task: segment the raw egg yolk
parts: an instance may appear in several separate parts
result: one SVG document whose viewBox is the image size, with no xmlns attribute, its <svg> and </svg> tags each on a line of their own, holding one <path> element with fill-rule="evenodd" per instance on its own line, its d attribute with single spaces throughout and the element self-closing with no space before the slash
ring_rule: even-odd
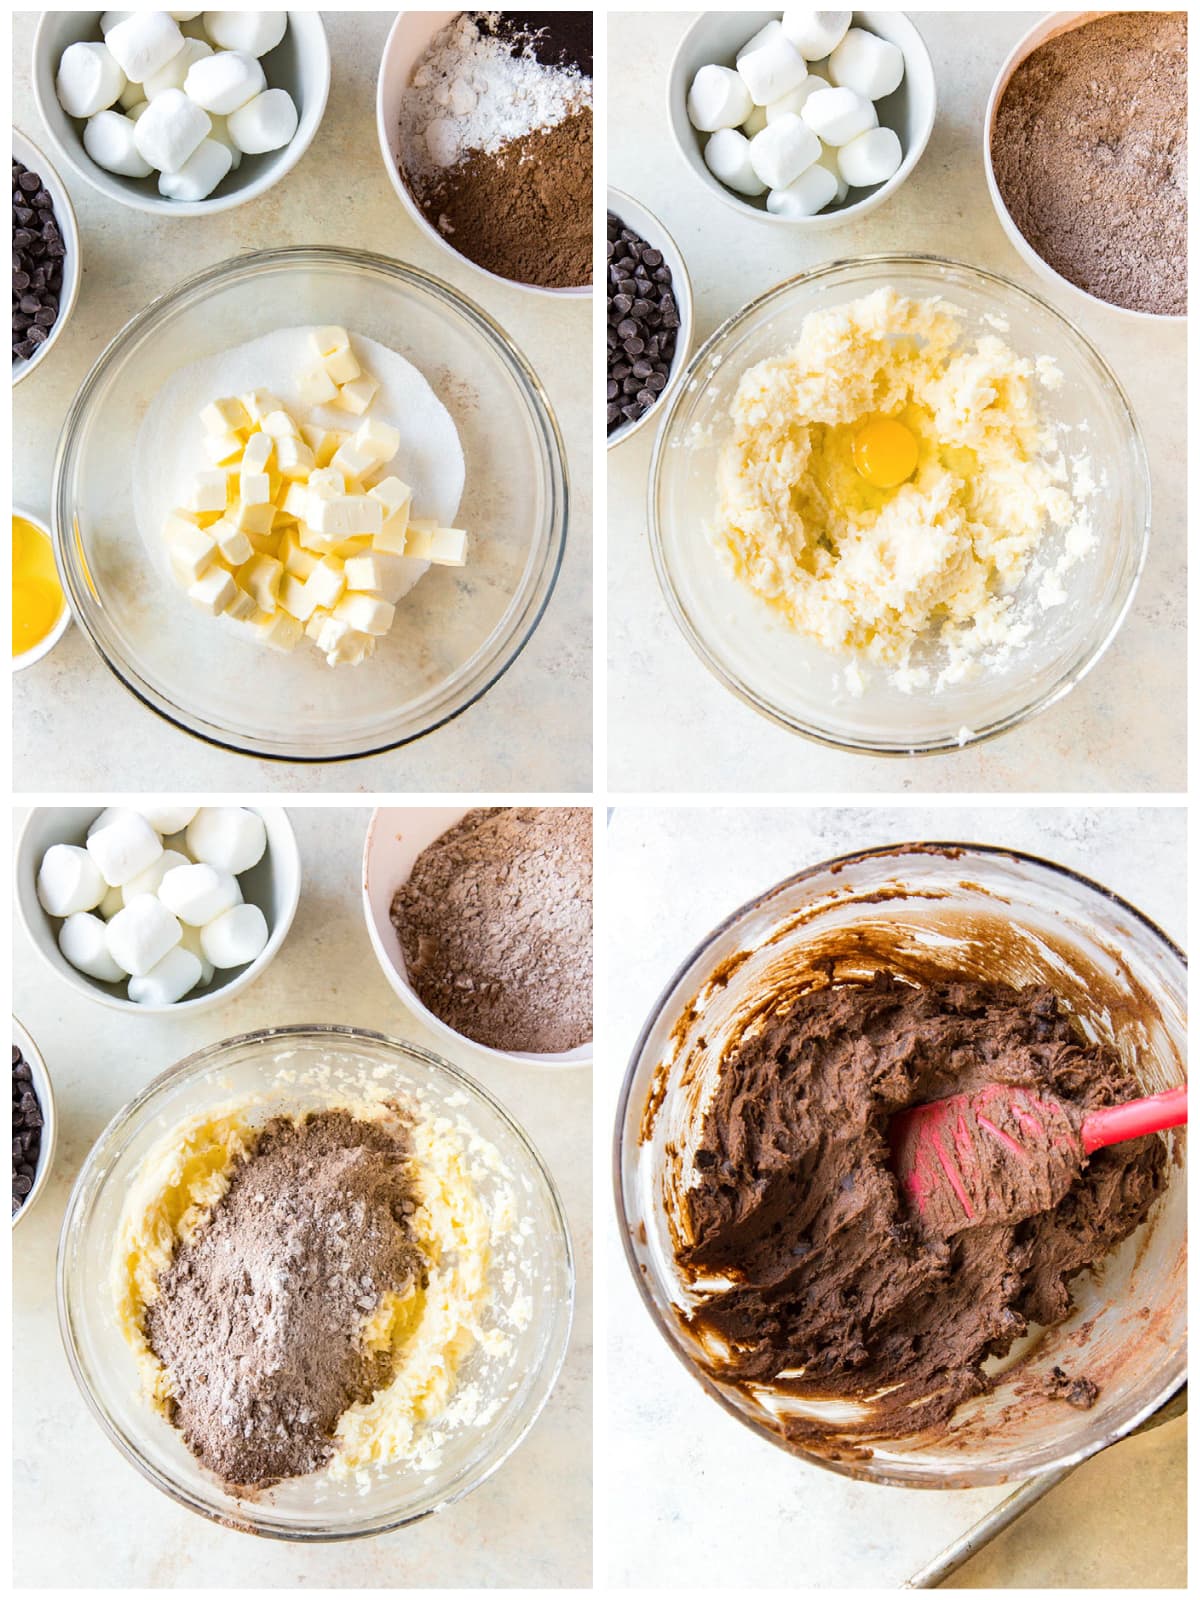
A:
<svg viewBox="0 0 1200 1600">
<path fill-rule="evenodd" d="M 872 486 L 882 489 L 895 488 L 910 478 L 918 465 L 918 442 L 912 431 L 903 423 L 893 418 L 876 417 L 865 423 L 855 435 L 852 446 L 852 456 L 856 471 Z"/>
<path fill-rule="evenodd" d="M 13 655 L 18 656 L 33 648 L 51 632 L 61 615 L 64 601 L 49 540 L 38 528 L 22 518 L 14 517 L 12 526 L 13 538 L 12 554 L 13 566 L 11 595 Z"/>
</svg>

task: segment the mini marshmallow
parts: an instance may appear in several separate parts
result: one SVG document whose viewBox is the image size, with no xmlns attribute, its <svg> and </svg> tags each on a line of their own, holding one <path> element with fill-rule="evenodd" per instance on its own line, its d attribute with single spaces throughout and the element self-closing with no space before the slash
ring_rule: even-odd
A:
<svg viewBox="0 0 1200 1600">
<path fill-rule="evenodd" d="M 138 809 L 148 822 L 160 835 L 167 837 L 182 832 L 195 816 L 198 807 L 159 805 L 157 806 L 142 806 Z"/>
<path fill-rule="evenodd" d="M 129 11 L 108 11 L 100 15 L 100 27 L 102 34 L 106 36 L 109 31 L 120 22 L 135 14 Z"/>
<path fill-rule="evenodd" d="M 166 873 L 157 891 L 162 903 L 183 923 L 199 927 L 211 921 L 242 901 L 242 894 L 236 879 L 232 873 L 204 862 L 190 863 L 183 860 Z"/>
<path fill-rule="evenodd" d="M 737 70 L 745 83 L 755 104 L 768 105 L 800 84 L 807 73 L 807 64 L 784 33 L 778 20 L 770 22 L 745 45 L 737 55 Z"/>
<path fill-rule="evenodd" d="M 256 57 L 232 50 L 224 50 L 195 60 L 187 73 L 183 88 L 188 96 L 207 111 L 226 116 L 243 106 L 266 88 L 266 77 Z"/>
<path fill-rule="evenodd" d="M 892 93 L 902 81 L 905 68 L 903 52 L 895 44 L 865 30 L 851 27 L 829 58 L 829 74 L 834 84 L 853 89 L 868 100 L 875 101 Z"/>
<path fill-rule="evenodd" d="M 128 109 L 127 114 L 131 121 L 136 123 L 148 108 L 149 102 L 143 99 L 133 105 Z"/>
<path fill-rule="evenodd" d="M 106 890 L 104 897 L 96 908 L 96 914 L 107 922 L 124 906 L 124 892 L 120 886 L 112 886 Z"/>
<path fill-rule="evenodd" d="M 767 208 L 772 214 L 791 219 L 807 218 L 815 215 L 836 198 L 838 188 L 837 177 L 818 161 L 808 168 L 802 175 L 786 188 L 772 190 L 767 196 Z"/>
<path fill-rule="evenodd" d="M 157 860 L 163 849 L 160 837 L 144 818 L 134 811 L 121 811 L 110 821 L 89 834 L 86 847 L 108 886 L 123 886 Z"/>
<path fill-rule="evenodd" d="M 169 89 L 157 96 L 136 123 L 135 140 L 142 157 L 162 173 L 174 173 L 180 170 L 208 134 L 211 124 L 206 112 L 196 104 L 180 89 Z"/>
<path fill-rule="evenodd" d="M 256 865 L 266 851 L 266 830 L 262 819 L 257 813 L 241 807 L 209 807 L 198 810 L 187 830 L 187 848 L 195 860 L 219 867 L 236 875 Z"/>
<path fill-rule="evenodd" d="M 257 905 L 247 903 L 235 906 L 204 926 L 201 931 L 201 948 L 206 959 L 219 969 L 246 965 L 258 958 L 268 942 L 269 932 L 264 914 Z"/>
<path fill-rule="evenodd" d="M 169 15 L 178 23 L 190 22 L 202 16 L 202 12 L 170 11 Z"/>
<path fill-rule="evenodd" d="M 753 104 L 749 90 L 739 73 L 724 66 L 710 64 L 701 67 L 692 82 L 687 99 L 687 114 L 692 125 L 701 132 L 713 132 L 743 123 L 750 114 Z"/>
<path fill-rule="evenodd" d="M 73 967 L 98 981 L 112 983 L 122 981 L 128 975 L 113 957 L 108 946 L 106 925 L 99 917 L 88 912 L 76 912 L 67 917 L 59 930 L 58 943 L 62 955 Z"/>
<path fill-rule="evenodd" d="M 820 60 L 829 55 L 843 39 L 852 21 L 852 12 L 824 12 L 801 9 L 791 9 L 783 11 L 781 26 L 789 40 L 806 60 Z"/>
<path fill-rule="evenodd" d="M 227 146 L 231 152 L 232 164 L 232 170 L 237 170 L 240 166 L 243 156 L 242 152 L 233 142 L 228 130 L 226 117 L 210 113 L 210 119 L 212 124 L 209 135 L 212 139 Z"/>
<path fill-rule="evenodd" d="M 105 44 L 97 42 L 80 42 L 69 45 L 60 58 L 56 80 L 56 94 L 65 112 L 72 117 L 89 118 L 117 102 L 126 86 L 126 75 Z"/>
<path fill-rule="evenodd" d="M 36 887 L 39 903 L 48 914 L 55 917 L 65 917 L 77 912 L 90 911 L 100 903 L 105 894 L 106 884 L 98 866 L 86 849 L 75 845 L 54 843 L 45 853 L 39 868 Z"/>
<path fill-rule="evenodd" d="M 229 146 L 205 137 L 177 171 L 160 173 L 158 190 L 166 198 L 192 203 L 204 200 L 213 192 L 231 169 L 233 160 Z"/>
<path fill-rule="evenodd" d="M 830 172 L 835 178 L 837 185 L 835 200 L 839 204 L 847 198 L 849 187 L 841 173 L 838 162 L 839 151 L 833 148 L 823 147 L 818 164 Z"/>
<path fill-rule="evenodd" d="M 156 895 L 145 894 L 130 899 L 106 926 L 108 948 L 114 960 L 127 972 L 135 976 L 145 976 L 180 942 L 182 929 L 179 922 Z"/>
<path fill-rule="evenodd" d="M 704 149 L 704 161 L 716 178 L 734 191 L 750 197 L 761 195 L 766 187 L 755 173 L 750 154 L 751 141 L 738 131 L 731 129 L 718 130 L 711 136 Z"/>
<path fill-rule="evenodd" d="M 118 99 L 117 103 L 125 112 L 130 112 L 139 105 L 143 106 L 146 102 L 146 96 L 142 85 L 135 83 L 127 82 Z"/>
<path fill-rule="evenodd" d="M 830 87 L 828 80 L 811 71 L 802 83 L 785 95 L 765 108 L 765 119 L 768 124 L 789 113 L 800 115 L 810 96 L 819 89 Z"/>
<path fill-rule="evenodd" d="M 752 106 L 751 113 L 740 126 L 740 130 L 747 138 L 751 138 L 765 127 L 768 121 L 767 108 L 758 106 Z"/>
<path fill-rule="evenodd" d="M 143 86 L 145 99 L 151 100 L 169 88 L 183 89 L 188 73 L 195 62 L 212 55 L 212 48 L 204 40 L 184 39 L 182 48 L 164 67 L 147 78 Z"/>
<path fill-rule="evenodd" d="M 235 145 L 246 154 L 265 153 L 285 146 L 293 138 L 298 126 L 298 111 L 289 93 L 281 88 L 270 88 L 257 95 L 228 116 L 227 125 L 229 134 Z"/>
<path fill-rule="evenodd" d="M 114 110 L 104 110 L 89 118 L 83 131 L 83 143 L 85 151 L 98 166 L 116 174 L 136 178 L 148 177 L 153 170 L 138 151 L 135 140 L 136 122 Z"/>
<path fill-rule="evenodd" d="M 129 80 L 142 83 L 164 68 L 182 49 L 184 41 L 178 26 L 166 11 L 139 11 L 132 13 L 107 31 L 104 42 Z"/>
<path fill-rule="evenodd" d="M 876 127 L 866 131 L 840 148 L 837 154 L 839 172 L 844 181 L 852 187 L 867 187 L 886 182 L 898 171 L 903 159 L 903 152 L 899 138 L 893 129 L 883 127 Z"/>
<path fill-rule="evenodd" d="M 202 962 L 196 954 L 178 945 L 171 950 L 145 975 L 130 977 L 128 988 L 129 999 L 140 1005 L 164 1006 L 173 1005 L 183 998 L 202 981 Z"/>
<path fill-rule="evenodd" d="M 117 818 L 131 814 L 133 807 L 107 807 L 94 817 L 87 829 L 86 837 L 90 838 L 92 834 L 102 828 L 107 826 Z"/>
<path fill-rule="evenodd" d="M 179 948 L 186 950 L 195 955 L 201 966 L 201 974 L 196 986 L 200 987 L 207 986 L 211 981 L 214 974 L 214 969 L 212 964 L 203 953 L 201 942 L 201 929 L 184 924 L 182 930 L 182 936 Z"/>
<path fill-rule="evenodd" d="M 807 99 L 802 112 L 803 120 L 822 142 L 838 148 L 877 124 L 877 116 L 873 104 L 852 89 L 844 87 L 820 88 Z"/>
<path fill-rule="evenodd" d="M 164 877 L 176 867 L 190 864 L 186 856 L 177 851 L 164 848 L 160 856 L 148 867 L 120 887 L 124 900 L 128 900 L 141 893 L 155 894 L 159 892 Z"/>
<path fill-rule="evenodd" d="M 784 114 L 771 123 L 750 141 L 750 159 L 755 172 L 766 188 L 777 190 L 784 189 L 817 161 L 821 153 L 821 141 L 797 114 Z"/>
<path fill-rule="evenodd" d="M 225 50 L 237 50 L 260 58 L 281 43 L 287 28 L 287 11 L 246 11 L 203 12 L 205 31 L 214 44 Z"/>
</svg>

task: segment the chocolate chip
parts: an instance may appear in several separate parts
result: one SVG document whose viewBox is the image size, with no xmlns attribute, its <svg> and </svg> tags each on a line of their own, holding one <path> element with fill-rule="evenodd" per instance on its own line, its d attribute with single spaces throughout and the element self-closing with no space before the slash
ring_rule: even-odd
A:
<svg viewBox="0 0 1200 1600">
<path fill-rule="evenodd" d="M 36 1177 L 41 1146 L 42 1110 L 32 1086 L 32 1072 L 19 1047 L 14 1044 L 12 1064 L 13 1095 L 12 1102 L 12 1207 L 14 1215 L 31 1191 Z"/>
<path fill-rule="evenodd" d="M 49 192 L 44 188 L 41 177 L 13 160 L 13 275 L 13 311 L 12 340 L 13 360 L 30 359 L 47 339 L 59 316 L 65 247 Z"/>
<path fill-rule="evenodd" d="M 611 211 L 607 218 L 608 258 L 608 340 L 607 425 L 609 433 L 643 416 L 666 387 L 675 353 L 679 313 L 671 290 L 672 278 L 661 251 L 651 246 Z"/>
</svg>

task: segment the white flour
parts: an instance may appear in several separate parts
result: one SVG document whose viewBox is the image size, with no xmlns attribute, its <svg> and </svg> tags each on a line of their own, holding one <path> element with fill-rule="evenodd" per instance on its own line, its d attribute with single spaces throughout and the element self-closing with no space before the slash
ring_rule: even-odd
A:
<svg viewBox="0 0 1200 1600">
<path fill-rule="evenodd" d="M 210 466 L 203 452 L 204 429 L 198 413 L 214 399 L 266 388 L 300 421 L 352 432 L 361 419 L 331 406 L 311 407 L 299 397 L 299 375 L 314 364 L 309 327 L 281 329 L 178 370 L 153 399 L 138 434 L 133 461 L 133 502 L 138 529 L 155 566 L 186 602 L 171 573 L 161 528 L 196 472 Z M 452 526 L 463 491 L 466 464 L 455 424 L 422 373 L 401 355 L 350 330 L 351 344 L 363 367 L 381 386 L 367 414 L 400 430 L 401 446 L 388 470 L 413 487 L 413 516 Z M 411 559 L 405 593 L 428 571 L 429 563 Z"/>
<path fill-rule="evenodd" d="M 513 54 L 511 42 L 482 34 L 469 15 L 464 12 L 436 36 L 418 65 L 401 103 L 400 148 L 406 176 L 418 187 L 474 150 L 495 153 L 506 144 L 537 129 L 555 126 L 575 111 L 591 103 L 591 84 L 575 70 L 543 65 L 532 55 Z"/>
</svg>

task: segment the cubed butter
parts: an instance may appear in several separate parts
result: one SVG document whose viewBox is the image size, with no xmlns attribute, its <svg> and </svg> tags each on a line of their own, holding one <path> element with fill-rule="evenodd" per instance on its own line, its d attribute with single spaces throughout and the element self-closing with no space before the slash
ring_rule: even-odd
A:
<svg viewBox="0 0 1200 1600">
<path fill-rule="evenodd" d="M 252 422 L 242 401 L 234 397 L 225 397 L 213 401 L 200 412 L 200 419 L 207 432 L 218 434 L 248 429 Z"/>
<path fill-rule="evenodd" d="M 238 493 L 240 500 L 246 504 L 255 506 L 273 503 L 270 476 L 265 472 L 249 472 L 243 471 L 239 476 Z"/>
<path fill-rule="evenodd" d="M 398 429 L 375 418 L 366 417 L 353 435 L 353 441 L 360 454 L 377 466 L 385 465 L 394 458 L 400 448 L 400 434 Z"/>
<path fill-rule="evenodd" d="M 263 419 L 270 414 L 283 408 L 279 399 L 269 391 L 256 389 L 240 396 L 240 400 L 251 421 L 261 426 Z"/>
<path fill-rule="evenodd" d="M 262 432 L 274 439 L 299 437 L 299 431 L 293 419 L 287 411 L 281 407 L 263 416 L 261 424 Z"/>
<path fill-rule="evenodd" d="M 315 406 L 331 403 L 337 396 L 337 383 L 323 366 L 319 365 L 302 373 L 298 381 L 298 385 L 301 397 L 308 405 Z"/>
<path fill-rule="evenodd" d="M 227 475 L 224 471 L 215 469 L 198 472 L 195 476 L 191 487 L 184 501 L 184 509 L 199 512 L 224 512 L 227 500 Z"/>
<path fill-rule="evenodd" d="M 248 504 L 240 498 L 228 511 L 227 518 L 240 532 L 264 534 L 271 532 L 274 520 L 275 508 L 270 502 L 255 504 Z"/>
<path fill-rule="evenodd" d="M 340 385 L 337 399 L 333 404 L 356 415 L 364 414 L 378 391 L 379 385 L 369 374 L 362 373 L 357 377 Z"/>
<path fill-rule="evenodd" d="M 307 478 L 315 466 L 315 460 L 309 447 L 299 436 L 276 436 L 275 443 L 276 458 L 280 472 L 284 478 L 291 480 Z"/>
<path fill-rule="evenodd" d="M 274 452 L 274 440 L 269 434 L 260 431 L 252 434 L 246 441 L 241 463 L 243 470 L 255 472 L 267 471 Z"/>
<path fill-rule="evenodd" d="M 225 612 L 234 600 L 237 586 L 231 573 L 221 566 L 212 566 L 187 589 L 189 599 L 198 607 L 211 616 L 217 616 Z"/>
<path fill-rule="evenodd" d="M 259 610 L 266 613 L 274 613 L 278 606 L 280 586 L 284 575 L 283 565 L 278 559 L 263 555 L 255 555 L 245 563 L 238 575 L 238 582 L 254 599 Z"/>
<path fill-rule="evenodd" d="M 343 495 L 327 499 L 317 496 L 312 497 L 309 509 L 309 525 L 315 533 L 338 540 L 364 535 L 378 535 L 382 526 L 382 506 L 368 495 L 355 496 Z"/>
<path fill-rule="evenodd" d="M 185 512 L 171 512 L 164 525 L 164 536 L 172 563 L 181 579 L 189 585 L 197 580 L 212 564 L 217 547 L 209 532 L 200 528 Z"/>
<path fill-rule="evenodd" d="M 363 593 L 345 593 L 333 608 L 333 618 L 344 622 L 357 631 L 376 636 L 386 634 L 391 628 L 395 613 L 395 606 L 375 595 Z"/>
<path fill-rule="evenodd" d="M 205 434 L 202 446 L 206 459 L 215 466 L 225 467 L 238 462 L 242 455 L 244 442 L 241 435 L 229 432 L 219 433 L 211 432 Z"/>
</svg>

